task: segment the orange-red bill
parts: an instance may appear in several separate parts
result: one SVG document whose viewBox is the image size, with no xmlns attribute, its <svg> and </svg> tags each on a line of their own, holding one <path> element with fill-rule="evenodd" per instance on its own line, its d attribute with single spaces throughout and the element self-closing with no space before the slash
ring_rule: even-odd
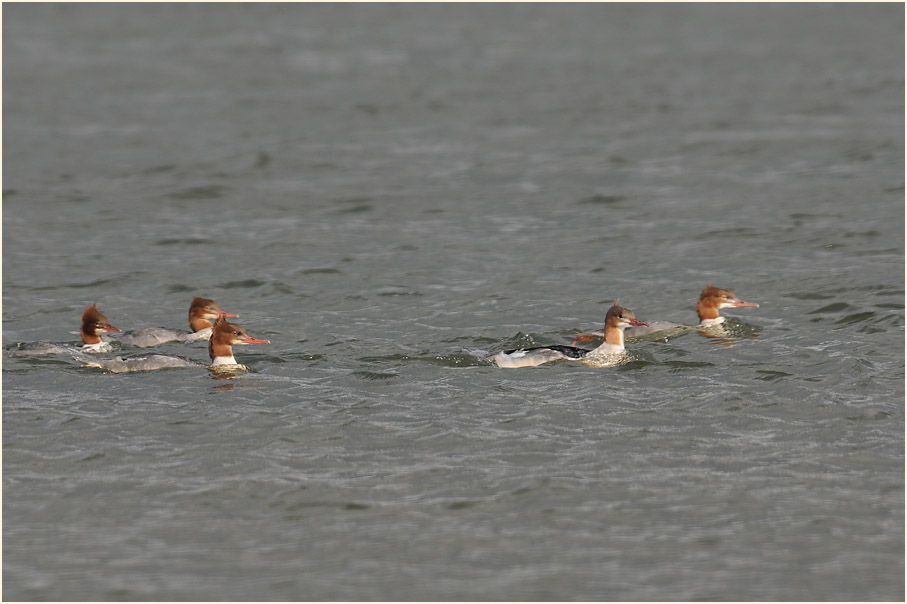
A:
<svg viewBox="0 0 907 604">
<path fill-rule="evenodd" d="M 733 304 L 734 307 L 759 307 L 759 304 L 746 302 L 740 300 L 736 300 Z"/>
</svg>

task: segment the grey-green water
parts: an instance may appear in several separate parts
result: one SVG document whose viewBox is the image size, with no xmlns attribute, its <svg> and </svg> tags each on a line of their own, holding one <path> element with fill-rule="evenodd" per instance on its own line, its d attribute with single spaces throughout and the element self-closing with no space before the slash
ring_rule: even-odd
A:
<svg viewBox="0 0 907 604">
<path fill-rule="evenodd" d="M 119 328 L 182 327 L 191 296 L 213 297 L 266 345 L 235 350 L 253 372 L 227 381 L 195 368 L 113 376 L 63 357 L 3 359 L 3 596 L 5 600 L 652 600 L 900 600 L 904 599 L 904 9 L 903 5 L 8 5 L 3 6 L 3 342 L 74 339 L 80 311 L 93 300 Z M 729 312 L 738 337 L 714 339 L 692 332 L 666 341 L 630 342 L 631 362 L 598 370 L 569 364 L 518 370 L 497 370 L 475 355 L 529 342 L 570 343 L 575 333 L 597 329 L 617 296 L 641 318 L 694 323 L 697 293 L 710 281 L 762 306 Z M 205 344 L 170 344 L 154 351 L 206 360 Z"/>
</svg>

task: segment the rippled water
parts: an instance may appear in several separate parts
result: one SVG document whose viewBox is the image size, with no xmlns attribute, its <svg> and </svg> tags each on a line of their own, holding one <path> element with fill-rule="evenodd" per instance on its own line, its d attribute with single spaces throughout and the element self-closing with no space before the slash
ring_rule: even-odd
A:
<svg viewBox="0 0 907 604">
<path fill-rule="evenodd" d="M 3 599 L 178 600 L 664 600 L 903 600 L 904 590 L 904 14 L 903 5 L 4 5 L 3 342 L 75 340 L 80 311 L 93 300 L 119 328 L 182 327 L 192 296 L 213 297 L 266 345 L 235 349 L 251 372 L 229 380 L 200 368 L 114 375 L 61 356 L 3 359 Z M 569 343 L 577 332 L 600 329 L 607 307 L 618 297 L 642 319 L 695 323 L 694 301 L 709 281 L 761 306 L 728 311 L 730 333 L 716 339 L 691 331 L 670 339 L 629 342 L 630 361 L 604 370 L 570 364 L 504 371 L 484 363 L 481 354 L 523 344 Z M 160 345 L 153 351 L 205 361 L 205 343 Z M 148 352 L 122 346 L 116 353 L 128 357 Z"/>
</svg>

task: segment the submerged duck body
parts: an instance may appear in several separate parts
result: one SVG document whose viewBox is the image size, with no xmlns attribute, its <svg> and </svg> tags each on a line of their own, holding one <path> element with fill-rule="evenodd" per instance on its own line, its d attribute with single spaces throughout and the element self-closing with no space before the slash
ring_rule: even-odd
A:
<svg viewBox="0 0 907 604">
<path fill-rule="evenodd" d="M 86 367 L 103 369 L 112 373 L 121 373 L 147 371 L 170 368 L 176 368 L 205 367 L 203 363 L 178 357 L 165 355 L 150 355 L 146 357 L 128 358 L 117 357 L 109 358 L 97 358 L 75 352 L 72 356 Z"/>
</svg>

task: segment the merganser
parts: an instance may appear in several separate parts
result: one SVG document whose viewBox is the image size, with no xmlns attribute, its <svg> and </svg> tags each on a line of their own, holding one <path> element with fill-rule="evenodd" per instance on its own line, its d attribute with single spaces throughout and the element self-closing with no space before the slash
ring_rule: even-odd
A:
<svg viewBox="0 0 907 604">
<path fill-rule="evenodd" d="M 212 361 L 210 369 L 229 372 L 247 370 L 245 366 L 238 364 L 233 356 L 232 346 L 248 344 L 269 344 L 268 340 L 253 338 L 240 326 L 227 322 L 225 316 L 219 316 L 214 324 L 212 336 L 209 341 L 209 355 Z M 72 356 L 86 366 L 100 368 L 115 373 L 146 371 L 168 368 L 201 367 L 206 366 L 199 362 L 174 356 L 158 355 L 126 359 L 119 357 L 104 359 L 91 358 L 74 352 Z"/>
<path fill-rule="evenodd" d="M 724 322 L 726 318 L 719 315 L 719 310 L 724 308 L 739 307 L 754 307 L 758 308 L 760 304 L 746 302 L 741 300 L 732 292 L 728 290 L 715 287 L 710 283 L 702 292 L 699 300 L 697 304 L 697 311 L 700 321 L 699 327 L 708 327 L 718 325 Z"/>
<path fill-rule="evenodd" d="M 168 342 L 177 341 L 187 342 L 210 339 L 212 331 L 213 321 L 220 317 L 238 317 L 239 315 L 223 311 L 216 302 L 210 299 L 195 297 L 190 305 L 188 319 L 192 331 L 178 330 L 166 328 L 147 328 L 125 333 L 116 340 L 122 343 L 142 347 L 149 347 Z"/>
<path fill-rule="evenodd" d="M 605 342 L 593 350 L 558 345 L 518 349 L 500 352 L 490 358 L 498 367 L 511 368 L 534 366 L 561 360 L 570 360 L 598 366 L 606 366 L 616 364 L 624 352 L 624 330 L 632 326 L 642 326 L 647 324 L 636 319 L 631 309 L 620 306 L 619 300 L 615 302 L 606 315 L 604 332 Z"/>
<path fill-rule="evenodd" d="M 221 315 L 214 323 L 212 335 L 209 341 L 209 355 L 212 361 L 212 366 L 240 366 L 233 357 L 232 346 L 252 344 L 270 344 L 269 340 L 259 339 L 252 337 L 240 326 L 229 322 Z"/>
<path fill-rule="evenodd" d="M 728 290 L 716 287 L 710 283 L 702 291 L 697 304 L 697 311 L 700 321 L 697 327 L 702 328 L 714 327 L 722 323 L 727 319 L 719 314 L 719 309 L 735 307 L 759 307 L 758 303 L 751 303 L 740 300 L 734 293 Z M 638 326 L 627 329 L 624 334 L 626 338 L 640 338 L 658 332 L 664 332 L 676 330 L 678 332 L 696 328 L 695 327 L 666 321 L 651 321 L 645 326 Z M 580 334 L 574 339 L 574 344 L 587 341 L 593 341 L 602 337 L 602 333 L 592 332 L 593 333 Z"/>
<path fill-rule="evenodd" d="M 108 352 L 113 349 L 110 344 L 102 339 L 100 334 L 111 332 L 120 332 L 121 330 L 111 325 L 108 319 L 99 311 L 96 302 L 86 307 L 81 316 L 80 335 L 84 345 L 80 347 L 69 343 L 43 342 L 35 342 L 18 344 L 15 348 L 5 352 L 6 356 L 25 356 L 51 354 L 64 354 L 79 350 L 83 352 L 94 353 Z"/>
</svg>

